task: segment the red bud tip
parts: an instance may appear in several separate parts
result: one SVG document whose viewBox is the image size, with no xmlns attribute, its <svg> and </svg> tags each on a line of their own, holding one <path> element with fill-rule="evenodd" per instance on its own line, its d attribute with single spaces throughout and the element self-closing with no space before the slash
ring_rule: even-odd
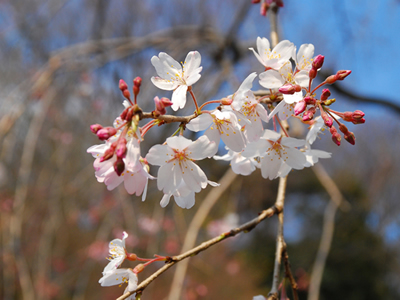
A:
<svg viewBox="0 0 400 300">
<path fill-rule="evenodd" d="M 309 75 L 310 79 L 312 79 L 316 78 L 317 72 L 317 70 L 313 68 L 309 71 Z"/>
<path fill-rule="evenodd" d="M 144 269 L 144 265 L 142 264 L 138 264 L 133 270 L 133 272 L 137 274 L 143 271 Z"/>
<path fill-rule="evenodd" d="M 134 86 L 138 87 L 139 88 L 140 88 L 142 81 L 141 77 L 136 77 L 133 81 Z"/>
<path fill-rule="evenodd" d="M 361 119 L 353 119 L 352 123 L 355 124 L 364 124 L 365 123 L 365 119 L 363 118 Z"/>
<path fill-rule="evenodd" d="M 332 141 L 338 146 L 340 146 L 341 142 L 341 138 L 340 133 L 339 135 L 335 127 L 333 126 L 331 127 L 330 128 L 330 132 L 332 135 Z"/>
<path fill-rule="evenodd" d="M 119 84 L 119 88 L 122 92 L 127 89 L 128 89 L 128 87 L 125 81 L 121 79 L 120 78 Z"/>
<path fill-rule="evenodd" d="M 313 98 L 309 96 L 307 96 L 304 98 L 304 102 L 305 101 L 307 105 L 314 105 L 316 104 L 316 100 Z"/>
<path fill-rule="evenodd" d="M 275 0 L 275 2 L 279 7 L 283 7 L 284 5 L 283 1 L 281 0 Z"/>
<path fill-rule="evenodd" d="M 352 115 L 353 119 L 357 120 L 362 119 L 365 115 L 365 113 L 361 112 L 363 111 L 357 110 L 355 111 L 354 111 Z"/>
<path fill-rule="evenodd" d="M 353 133 L 348 131 L 348 134 L 345 134 L 344 137 L 346 140 L 348 142 L 353 145 L 355 145 L 355 135 Z"/>
<path fill-rule="evenodd" d="M 346 78 L 347 76 L 351 74 L 351 70 L 341 70 L 337 72 L 336 77 L 337 80 L 342 80 Z"/>
<path fill-rule="evenodd" d="M 116 146 L 116 142 L 114 142 L 105 152 L 103 156 L 100 158 L 100 162 L 102 162 L 112 158 L 114 154 Z"/>
<path fill-rule="evenodd" d="M 262 16 L 266 16 L 267 14 L 268 8 L 269 10 L 269 6 L 268 4 L 264 2 L 265 3 L 261 3 L 260 8 L 260 13 Z"/>
<path fill-rule="evenodd" d="M 324 122 L 327 127 L 332 127 L 333 123 L 333 119 L 329 116 L 326 114 L 322 114 L 321 112 L 322 119 L 323 117 Z"/>
<path fill-rule="evenodd" d="M 329 90 L 330 89 L 323 89 L 321 95 L 321 100 L 323 101 L 328 99 L 331 94 Z"/>
<path fill-rule="evenodd" d="M 287 84 L 283 85 L 283 86 L 279 88 L 279 92 L 281 92 L 283 94 L 287 94 L 291 95 L 295 93 L 296 92 L 296 88 L 291 84 Z"/>
<path fill-rule="evenodd" d="M 99 139 L 101 140 L 105 140 L 109 139 L 109 138 L 117 133 L 117 130 L 115 128 L 111 127 L 106 127 L 101 129 L 96 133 Z"/>
<path fill-rule="evenodd" d="M 252 4 L 255 4 L 260 3 L 261 0 L 252 0 Z"/>
<path fill-rule="evenodd" d="M 303 121 L 308 121 L 312 120 L 314 115 L 316 111 L 315 107 L 312 107 L 306 111 L 303 116 Z"/>
<path fill-rule="evenodd" d="M 99 124 L 94 124 L 90 126 L 91 131 L 95 134 L 101 129 L 104 128 Z"/>
<path fill-rule="evenodd" d="M 307 105 L 305 101 L 303 100 L 300 101 L 295 105 L 294 110 L 296 116 L 305 111 Z"/>
<path fill-rule="evenodd" d="M 122 158 L 117 158 L 117 159 L 114 164 L 114 169 L 118 176 L 122 176 L 121 175 L 125 169 L 125 163 L 124 163 Z"/>
<path fill-rule="evenodd" d="M 162 115 L 166 114 L 166 109 L 164 108 L 168 107 L 172 105 L 172 103 L 169 99 L 164 97 L 160 99 L 156 96 L 154 99 L 156 109 L 156 113 L 157 112 Z"/>
<path fill-rule="evenodd" d="M 314 59 L 313 63 L 312 64 L 312 68 L 317 70 L 321 68 L 324 62 L 324 56 L 322 55 L 317 55 Z"/>
</svg>

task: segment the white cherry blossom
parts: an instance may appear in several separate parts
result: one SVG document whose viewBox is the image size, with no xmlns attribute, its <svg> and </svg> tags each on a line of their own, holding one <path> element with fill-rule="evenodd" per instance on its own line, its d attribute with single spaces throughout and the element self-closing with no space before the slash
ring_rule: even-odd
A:
<svg viewBox="0 0 400 300">
<path fill-rule="evenodd" d="M 295 48 L 294 44 L 287 40 L 280 41 L 271 51 L 269 40 L 265 38 L 257 37 L 257 48 L 258 54 L 253 48 L 249 48 L 249 50 L 252 50 L 254 54 L 260 63 L 265 66 L 266 70 L 270 69 L 279 70 L 283 64 L 285 64 L 290 59 Z"/>
<path fill-rule="evenodd" d="M 265 130 L 263 135 L 258 142 L 249 143 L 242 153 L 243 157 L 254 157 L 259 156 L 261 165 L 260 165 L 262 176 L 265 178 L 273 179 L 277 177 L 285 177 L 289 171 L 288 167 L 295 169 L 303 169 L 306 164 L 306 158 L 304 154 L 295 147 L 299 147 L 304 146 L 306 140 L 301 140 L 293 138 L 283 137 L 277 132 L 269 130 Z"/>
<path fill-rule="evenodd" d="M 296 65 L 296 69 L 300 71 L 301 70 L 309 71 L 312 67 L 313 58 L 314 54 L 314 45 L 312 44 L 302 44 L 299 49 L 299 50 L 296 56 L 296 49 L 293 50 L 295 50 L 292 58 L 294 59 Z"/>
<path fill-rule="evenodd" d="M 154 85 L 163 90 L 174 90 L 171 100 L 173 104 L 171 107 L 175 111 L 185 106 L 186 100 L 186 95 L 189 87 L 191 86 L 199 80 L 201 76 L 200 73 L 203 67 L 200 67 L 201 59 L 200 53 L 196 51 L 192 51 L 187 54 L 185 61 L 182 65 L 167 54 L 163 52 L 159 53 L 158 57 L 153 55 L 151 62 L 155 68 L 159 77 L 152 76 L 151 80 Z"/>
<path fill-rule="evenodd" d="M 307 162 L 306 167 L 308 167 L 312 166 L 316 164 L 320 158 L 331 158 L 331 153 L 324 151 L 315 149 L 311 149 L 311 145 L 308 143 L 307 142 L 304 149 L 304 153 L 306 157 Z"/>
<path fill-rule="evenodd" d="M 175 136 L 167 139 L 165 145 L 156 145 L 152 147 L 146 157 L 147 161 L 151 164 L 160 166 L 158 173 L 158 178 L 157 183 L 158 189 L 164 192 L 164 194 L 174 194 L 178 189 L 182 180 L 191 191 L 195 192 L 199 192 L 207 186 L 208 181 L 204 172 L 193 162 L 213 155 L 215 147 L 214 143 L 209 140 L 205 135 L 194 142 L 182 136 Z"/>
<path fill-rule="evenodd" d="M 110 258 L 106 258 L 110 261 L 103 271 L 103 274 L 116 269 L 120 266 L 127 256 L 127 253 L 125 247 L 125 241 L 128 236 L 128 235 L 124 230 L 122 240 L 120 239 L 116 239 L 112 240 L 109 244 L 109 248 Z"/>
<path fill-rule="evenodd" d="M 236 116 L 232 111 L 225 110 L 223 111 L 216 110 L 211 113 L 204 113 L 189 122 L 186 127 L 190 130 L 196 132 L 207 129 L 205 133 L 209 140 L 215 143 L 214 151 L 210 157 L 218 152 L 218 147 L 220 139 L 222 139 L 226 146 L 234 151 L 238 152 L 242 151 L 245 146 L 246 141 Z"/>
<path fill-rule="evenodd" d="M 124 292 L 124 294 L 127 292 L 131 292 L 137 289 L 138 281 L 138 279 L 137 274 L 134 273 L 132 269 L 128 268 L 129 269 L 115 269 L 107 272 L 103 274 L 103 276 L 99 281 L 99 282 L 103 287 L 116 285 L 120 285 L 125 283 L 129 283 L 128 284 Z M 128 299 L 135 299 L 133 294 Z"/>
<path fill-rule="evenodd" d="M 234 173 L 246 176 L 251 174 L 256 168 L 259 164 L 254 158 L 250 157 L 244 157 L 241 152 L 235 152 L 229 149 L 228 153 L 222 156 L 216 156 L 212 157 L 216 160 L 219 160 L 230 161 L 230 166 L 231 166 Z"/>
</svg>

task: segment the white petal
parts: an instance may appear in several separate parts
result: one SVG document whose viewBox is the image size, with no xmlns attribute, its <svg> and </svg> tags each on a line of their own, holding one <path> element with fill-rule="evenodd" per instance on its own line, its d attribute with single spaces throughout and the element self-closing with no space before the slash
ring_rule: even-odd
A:
<svg viewBox="0 0 400 300">
<path fill-rule="evenodd" d="M 189 130 L 196 132 L 204 130 L 208 128 L 213 121 L 213 120 L 212 116 L 208 113 L 204 113 L 191 120 L 186 126 Z"/>
<path fill-rule="evenodd" d="M 181 181 L 181 172 L 178 164 L 172 162 L 165 165 L 161 166 L 159 170 L 158 171 L 158 176 L 157 183 L 158 189 L 163 191 L 166 194 L 171 193 L 176 190 Z"/>
<path fill-rule="evenodd" d="M 258 53 L 260 56 L 265 66 L 269 59 L 268 54 L 270 51 L 270 43 L 268 39 L 266 38 L 262 38 L 258 37 L 257 40 L 257 47 Z"/>
<path fill-rule="evenodd" d="M 191 76 L 190 75 L 197 69 L 198 69 L 201 63 L 201 56 L 199 52 L 197 51 L 192 51 L 188 53 L 183 64 L 184 68 L 185 75 Z"/>
<path fill-rule="evenodd" d="M 150 149 L 148 154 L 146 155 L 146 159 L 150 164 L 154 165 L 161 166 L 165 164 L 170 160 L 173 158 L 174 154 L 173 150 L 169 147 L 166 145 L 155 145 Z"/>
<path fill-rule="evenodd" d="M 261 104 L 257 104 L 256 107 L 256 111 L 262 120 L 267 123 L 269 122 L 268 112 L 267 111 Z"/>
<path fill-rule="evenodd" d="M 168 204 L 170 200 L 170 198 L 172 194 L 164 194 L 164 195 L 161 200 L 160 203 L 161 207 L 166 207 Z"/>
<path fill-rule="evenodd" d="M 264 87 L 269 89 L 280 88 L 285 82 L 285 81 L 280 74 L 280 73 L 274 70 L 267 70 L 259 75 L 260 80 L 259 83 Z"/>
<path fill-rule="evenodd" d="M 174 196 L 175 201 L 179 207 L 189 209 L 194 206 L 195 202 L 195 194 L 196 193 L 192 192 L 190 194 L 184 197 Z"/>
<path fill-rule="evenodd" d="M 99 283 L 103 286 L 110 286 L 122 284 L 126 282 L 130 279 L 130 275 L 128 269 L 118 269 L 105 273 L 103 277 L 99 280 Z"/>
<path fill-rule="evenodd" d="M 264 132 L 263 136 L 261 136 L 265 139 L 269 139 L 268 140 L 274 141 L 278 140 L 281 136 L 282 135 L 278 133 L 275 131 L 271 131 L 273 130 L 266 129 Z"/>
<path fill-rule="evenodd" d="M 128 270 L 129 278 L 129 282 L 127 287 L 127 291 L 131 292 L 137 289 L 138 278 L 136 274 L 134 273 L 129 269 Z"/>
<path fill-rule="evenodd" d="M 171 72 L 176 72 L 171 75 L 174 75 L 182 71 L 182 67 L 181 64 L 174 59 L 169 55 L 167 53 L 161 52 L 160 54 L 159 52 L 159 57 L 164 67 L 164 69 L 168 70 L 169 67 L 171 70 Z"/>
<path fill-rule="evenodd" d="M 211 142 L 208 137 L 204 135 L 205 136 L 202 136 L 188 147 L 186 152 L 189 158 L 195 160 L 199 160 L 203 159 L 207 157 L 211 157 L 215 152 L 218 147 L 215 143 L 216 142 Z"/>
<path fill-rule="evenodd" d="M 174 80 L 173 81 L 171 80 L 164 79 L 160 77 L 154 77 L 154 75 L 151 79 L 152 83 L 157 87 L 163 90 L 174 90 L 179 84 L 180 83 Z"/>
<path fill-rule="evenodd" d="M 311 58 L 313 57 L 314 53 L 314 45 L 312 44 L 302 44 L 299 49 L 298 53 L 296 57 L 296 65 L 299 70 L 310 70 L 311 68 Z"/>
<path fill-rule="evenodd" d="M 252 88 L 252 84 L 254 80 L 257 76 L 257 74 L 258 73 L 254 72 L 247 76 L 247 77 L 242 83 L 239 88 L 237 92 L 235 94 L 244 92 L 251 89 Z"/>
<path fill-rule="evenodd" d="M 182 177 L 184 181 L 189 189 L 195 192 L 200 192 L 202 187 L 202 184 L 207 184 L 207 178 L 204 172 L 196 164 L 189 160 L 188 160 L 184 162 L 186 163 L 182 163 Z"/>
<path fill-rule="evenodd" d="M 267 179 L 267 178 L 271 180 L 277 177 L 280 168 L 282 163 L 282 160 L 278 159 L 278 156 L 274 153 L 277 153 L 275 151 L 271 151 L 272 154 L 266 156 L 261 159 L 261 164 L 260 168 L 261 168 L 262 177 Z"/>
<path fill-rule="evenodd" d="M 285 148 L 285 150 L 287 153 L 287 158 L 285 161 L 286 164 L 294 169 L 295 169 L 299 170 L 304 168 L 307 162 L 306 158 L 304 153 L 294 148 Z"/>
<path fill-rule="evenodd" d="M 250 143 L 247 144 L 246 147 L 241 154 L 242 156 L 250 158 L 250 157 L 263 156 L 266 150 L 270 147 L 270 143 L 264 139 L 263 139 L 258 140 L 258 141 Z"/>
<path fill-rule="evenodd" d="M 281 141 L 281 144 L 288 147 L 301 147 L 305 145 L 305 140 L 303 139 L 299 139 L 288 137 L 283 137 Z"/>
<path fill-rule="evenodd" d="M 117 187 L 117 186 L 123 182 L 123 176 L 119 176 L 114 172 L 113 171 L 110 175 L 105 178 L 104 182 L 106 185 L 108 190 L 110 190 L 110 191 Z"/>
<path fill-rule="evenodd" d="M 185 80 L 187 86 L 191 86 L 197 82 L 201 77 L 201 75 L 197 73 L 198 74 L 193 74 L 189 76 L 186 80 L 186 82 Z M 200 70 L 203 68 L 199 68 Z"/>
<path fill-rule="evenodd" d="M 181 109 L 185 106 L 186 102 L 186 95 L 188 87 L 186 85 L 182 85 L 175 89 L 172 95 L 171 102 L 174 104 L 170 107 L 175 111 L 177 111 L 180 107 Z"/>
<path fill-rule="evenodd" d="M 297 73 L 294 77 L 295 82 L 302 87 L 308 88 L 309 84 L 310 77 L 309 76 L 309 72 L 305 70 L 301 70 L 301 71 Z"/>
<path fill-rule="evenodd" d="M 193 142 L 193 141 L 182 136 L 172 136 L 174 137 L 167 138 L 166 142 L 169 147 L 176 150 L 181 151 L 187 148 L 194 143 Z"/>
</svg>

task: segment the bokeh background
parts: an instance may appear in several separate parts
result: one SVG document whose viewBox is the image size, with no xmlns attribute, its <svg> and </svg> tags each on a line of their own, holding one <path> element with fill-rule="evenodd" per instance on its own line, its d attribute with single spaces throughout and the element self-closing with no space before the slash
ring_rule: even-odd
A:
<svg viewBox="0 0 400 300">
<path fill-rule="evenodd" d="M 243 0 L 146 0 L 2 0 L 0 7 L 0 299 L 114 299 L 122 294 L 123 287 L 101 288 L 97 282 L 105 265 L 109 241 L 128 231 L 127 248 L 142 257 L 150 257 L 154 254 L 173 255 L 180 253 L 187 228 L 210 188 L 196 196 L 196 206 L 184 211 L 172 202 L 164 209 L 158 205 L 162 195 L 151 181 L 145 203 L 138 197 L 128 195 L 122 186 L 110 192 L 94 178 L 93 158 L 85 150 L 99 142 L 88 128 L 93 123 L 110 124 L 123 108 L 118 82 L 121 78 L 130 84 L 136 75 L 144 78 L 138 103 L 146 111 L 154 110 L 154 95 L 170 97 L 171 93 L 156 89 L 148 79 L 156 74 L 149 59 L 163 50 L 180 61 L 190 50 L 198 50 L 202 56 L 202 78 L 193 88 L 200 103 L 232 94 L 250 72 L 264 70 L 247 47 L 253 47 L 258 36 L 269 37 L 269 19 L 259 15 L 259 6 Z M 367 121 L 364 125 L 350 126 L 357 138 L 355 147 L 345 142 L 339 148 L 331 142 L 329 134 L 322 137 L 314 146 L 333 153 L 332 159 L 321 162 L 351 205 L 350 211 L 337 210 L 333 240 L 322 279 L 320 299 L 400 299 L 400 263 L 400 198 L 400 124 L 399 77 L 396 72 L 400 69 L 400 2 L 393 0 L 378 1 L 288 0 L 279 12 L 279 38 L 292 40 L 299 48 L 302 43 L 314 43 L 317 54 L 325 55 L 324 73 L 330 75 L 341 69 L 354 71 L 345 81 L 332 85 L 331 92 L 336 99 L 335 108 L 340 111 L 364 110 Z M 271 218 L 252 231 L 215 246 L 190 260 L 180 299 L 250 299 L 255 295 L 268 293 L 272 278 L 277 219 Z M 285 211 L 285 235 L 292 267 L 299 285 L 300 299 L 306 299 L 311 274 L 322 232 L 324 213 L 330 198 L 311 169 L 290 173 Z M 258 171 L 247 177 L 238 177 L 211 210 L 199 232 L 198 243 L 249 220 L 274 203 L 278 182 L 265 180 Z M 168 299 L 174 268 L 165 273 L 145 290 L 142 299 Z M 142 154 L 154 143 L 161 143 L 176 130 L 176 124 L 152 129 L 142 144 Z M 211 180 L 218 181 L 228 168 L 227 163 L 211 161 L 200 162 Z M 147 268 L 138 278 L 142 281 L 163 263 Z M 293 135 L 304 136 L 306 127 L 293 126 Z M 194 108 L 188 105 L 182 114 L 191 113 Z M 135 266 L 126 262 L 123 266 Z"/>
</svg>

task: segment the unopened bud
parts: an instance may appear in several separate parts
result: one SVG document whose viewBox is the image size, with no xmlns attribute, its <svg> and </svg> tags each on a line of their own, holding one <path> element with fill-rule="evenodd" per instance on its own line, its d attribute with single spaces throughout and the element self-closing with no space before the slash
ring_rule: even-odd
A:
<svg viewBox="0 0 400 300">
<path fill-rule="evenodd" d="M 307 106 L 306 102 L 303 100 L 300 101 L 295 105 L 294 110 L 296 116 L 305 111 L 305 110 Z"/>
<path fill-rule="evenodd" d="M 324 121 L 325 125 L 328 127 L 332 127 L 333 123 L 333 119 L 326 113 L 323 113 L 321 110 L 321 116 Z"/>
<path fill-rule="evenodd" d="M 136 97 L 139 93 L 140 91 L 140 88 L 137 86 L 133 86 L 133 93 Z"/>
<path fill-rule="evenodd" d="M 164 97 L 160 99 L 156 96 L 154 99 L 156 110 L 158 112 L 162 115 L 166 114 L 166 110 L 165 108 L 170 106 L 173 104 L 169 99 Z"/>
<path fill-rule="evenodd" d="M 126 120 L 126 118 L 127 114 L 130 109 L 130 107 L 129 107 L 125 109 L 124 110 L 120 115 L 120 117 L 122 120 Z"/>
<path fill-rule="evenodd" d="M 276 6 L 283 7 L 284 5 L 284 4 L 282 0 L 275 0 L 274 2 L 278 5 Z"/>
<path fill-rule="evenodd" d="M 109 138 L 117 133 L 117 130 L 115 128 L 111 127 L 106 127 L 101 129 L 96 133 L 99 139 L 101 140 L 105 140 L 109 139 Z"/>
<path fill-rule="evenodd" d="M 332 141 L 338 146 L 340 146 L 341 142 L 341 138 L 340 134 L 339 134 L 334 126 L 333 125 L 330 129 L 330 133 L 332 134 Z"/>
<path fill-rule="evenodd" d="M 262 2 L 264 3 L 261 3 L 260 8 L 260 13 L 262 16 L 266 16 L 267 14 L 267 12 L 269 8 L 269 4 L 266 3 L 266 2 Z"/>
<path fill-rule="evenodd" d="M 365 115 L 365 113 L 361 112 L 363 111 L 357 110 L 355 111 L 354 111 L 352 115 L 353 119 L 357 120 L 362 119 Z"/>
<path fill-rule="evenodd" d="M 355 135 L 351 132 L 347 131 L 349 132 L 346 134 L 344 134 L 344 137 L 350 144 L 355 145 Z"/>
<path fill-rule="evenodd" d="M 283 86 L 279 88 L 279 92 L 281 92 L 283 94 L 287 94 L 291 95 L 295 93 L 296 92 L 296 88 L 291 84 L 287 84 L 283 85 Z"/>
<path fill-rule="evenodd" d="M 116 146 L 116 142 L 115 142 L 105 151 L 104 155 L 100 158 L 100 162 L 102 162 L 108 160 L 112 158 L 114 154 Z"/>
<path fill-rule="evenodd" d="M 305 101 L 307 105 L 315 105 L 316 103 L 316 101 L 313 97 L 307 96 L 304 98 L 304 102 Z"/>
<path fill-rule="evenodd" d="M 127 142 L 125 138 L 123 137 L 121 137 L 118 142 L 118 144 L 116 148 L 116 154 L 118 158 L 124 158 L 126 155 L 127 148 L 126 146 Z"/>
<path fill-rule="evenodd" d="M 140 77 L 136 77 L 133 81 L 134 86 L 138 86 L 136 87 L 140 88 L 142 82 L 142 78 Z"/>
<path fill-rule="evenodd" d="M 305 112 L 303 116 L 303 121 L 307 121 L 312 120 L 314 115 L 316 111 L 315 107 L 312 107 L 306 111 Z"/>
<path fill-rule="evenodd" d="M 336 75 L 332 75 L 328 77 L 327 78 L 325 81 L 327 84 L 332 84 L 337 81 Z"/>
<path fill-rule="evenodd" d="M 365 119 L 363 118 L 361 119 L 353 119 L 352 122 L 354 124 L 364 124 L 365 123 Z"/>
<path fill-rule="evenodd" d="M 329 90 L 330 89 L 323 89 L 321 95 L 321 100 L 323 101 L 328 99 L 331 94 Z"/>
<path fill-rule="evenodd" d="M 309 74 L 309 78 L 312 79 L 316 78 L 317 74 L 317 70 L 313 68 L 311 70 L 310 68 Z"/>
<path fill-rule="evenodd" d="M 115 171 L 116 172 L 118 176 L 122 176 L 121 175 L 125 169 L 125 164 L 122 158 L 117 158 L 117 160 L 115 161 L 113 166 Z"/>
<path fill-rule="evenodd" d="M 101 129 L 103 128 L 102 125 L 98 124 L 94 124 L 90 126 L 91 131 L 95 134 Z"/>
<path fill-rule="evenodd" d="M 341 70 L 337 72 L 336 76 L 337 80 L 342 80 L 346 78 L 347 76 L 351 74 L 351 70 Z"/>
<path fill-rule="evenodd" d="M 260 3 L 261 0 L 252 0 L 252 4 L 255 4 Z"/>
<path fill-rule="evenodd" d="M 346 135 L 347 134 L 349 133 L 348 128 L 342 123 L 340 123 L 339 126 L 339 130 Z"/>
<path fill-rule="evenodd" d="M 133 270 L 133 272 L 137 274 L 143 271 L 144 269 L 144 265 L 142 264 L 138 264 Z"/>
<path fill-rule="evenodd" d="M 128 89 L 128 87 L 125 81 L 121 79 L 120 78 L 119 84 L 119 88 L 122 92 L 127 89 Z"/>
<path fill-rule="evenodd" d="M 233 101 L 233 99 L 229 98 L 224 98 L 221 100 L 221 104 L 224 105 L 231 105 L 231 104 Z"/>
<path fill-rule="evenodd" d="M 133 253 L 128 253 L 130 254 L 127 254 L 126 258 L 131 261 L 135 261 L 137 259 L 137 255 Z"/>
<path fill-rule="evenodd" d="M 126 117 L 125 115 L 125 120 L 129 122 L 129 120 L 130 122 L 132 118 L 134 113 L 133 109 L 129 109 L 127 112 Z"/>
<path fill-rule="evenodd" d="M 347 111 L 343 113 L 343 120 L 348 122 L 352 122 L 353 120 L 353 113 L 348 111 Z"/>
<path fill-rule="evenodd" d="M 317 55 L 314 59 L 313 63 L 312 64 L 312 68 L 317 70 L 321 68 L 324 62 L 324 56 L 322 55 Z"/>
</svg>

